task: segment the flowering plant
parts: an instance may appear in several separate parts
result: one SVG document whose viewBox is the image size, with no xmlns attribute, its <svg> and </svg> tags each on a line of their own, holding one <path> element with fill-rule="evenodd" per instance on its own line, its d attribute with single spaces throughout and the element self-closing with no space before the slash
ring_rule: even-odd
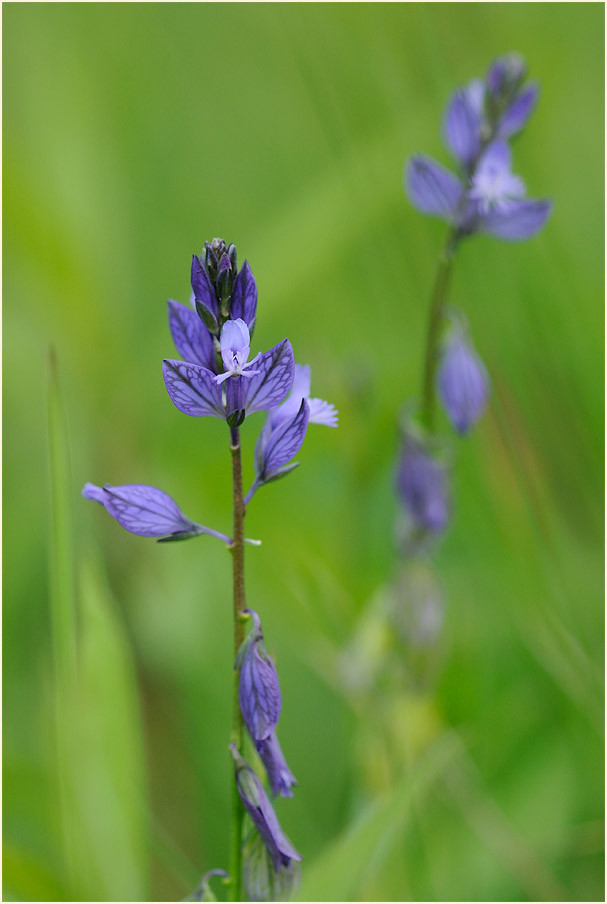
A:
<svg viewBox="0 0 607 904">
<path fill-rule="evenodd" d="M 296 780 L 286 762 L 275 731 L 282 705 L 277 672 L 264 646 L 261 622 L 256 611 L 246 608 L 244 576 L 244 543 L 259 544 L 244 537 L 244 517 L 247 506 L 257 489 L 290 473 L 298 463 L 291 461 L 302 447 L 309 422 L 337 427 L 337 410 L 328 402 L 310 397 L 310 368 L 295 364 L 291 343 L 285 338 L 266 353 L 258 353 L 249 361 L 251 341 L 256 321 L 257 285 L 247 260 L 238 271 L 236 246 L 217 239 L 206 243 L 202 256 L 193 255 L 191 271 L 192 299 L 189 307 L 172 300 L 168 301 L 169 325 L 174 343 L 183 360 L 168 359 L 163 362 L 164 381 L 170 398 L 179 410 L 192 417 L 212 416 L 225 420 L 229 429 L 233 482 L 233 524 L 232 537 L 186 518 L 172 498 L 160 489 L 139 483 L 119 486 L 86 484 L 81 495 L 102 505 L 127 531 L 163 542 L 181 540 L 203 535 L 214 536 L 226 545 L 233 557 L 235 690 L 230 750 L 234 762 L 235 774 L 230 873 L 215 869 L 205 875 L 192 898 L 212 900 L 208 882 L 212 875 L 222 874 L 229 886 L 230 901 L 242 900 L 243 890 L 249 900 L 283 900 L 296 882 L 301 857 L 282 830 L 263 784 L 244 756 L 244 725 L 265 768 L 273 796 L 292 797 Z M 255 480 L 245 497 L 243 492 L 240 435 L 239 429 L 245 418 L 260 411 L 268 412 L 255 449 Z M 245 812 L 251 819 L 246 838 L 244 829 Z M 252 630 L 245 638 L 245 623 L 252 621 Z"/>
<path fill-rule="evenodd" d="M 439 262 L 429 313 L 421 397 L 417 421 L 408 416 L 404 427 L 403 446 L 397 474 L 397 489 L 410 522 L 410 533 L 438 536 L 449 522 L 449 491 L 446 464 L 436 452 L 437 442 L 434 413 L 436 394 L 440 399 L 451 424 L 459 435 L 467 434 L 484 412 L 489 396 L 488 372 L 475 350 L 464 315 L 447 307 L 447 296 L 453 261 L 461 240 L 482 232 L 510 242 L 530 238 L 544 226 L 552 209 L 552 201 L 525 198 L 525 183 L 512 173 L 510 139 L 523 129 L 537 102 L 538 86 L 525 82 L 526 66 L 517 53 L 495 59 L 484 79 L 475 79 L 452 94 L 443 119 L 443 138 L 458 167 L 458 176 L 425 155 L 414 155 L 405 166 L 405 186 L 410 201 L 420 212 L 441 218 L 450 225 Z"/>
</svg>

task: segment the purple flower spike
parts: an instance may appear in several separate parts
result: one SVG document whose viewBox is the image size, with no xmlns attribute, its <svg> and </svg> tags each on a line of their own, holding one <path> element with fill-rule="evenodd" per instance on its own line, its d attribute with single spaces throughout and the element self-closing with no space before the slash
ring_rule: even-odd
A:
<svg viewBox="0 0 607 904">
<path fill-rule="evenodd" d="M 256 318 L 257 296 L 257 288 L 255 278 L 246 259 L 234 282 L 231 304 L 231 317 L 234 319 L 242 319 L 248 327 L 251 334 L 254 328 Z"/>
<path fill-rule="evenodd" d="M 265 649 L 259 616 L 252 610 L 246 610 L 253 618 L 254 626 L 240 652 L 235 667 L 240 667 L 239 686 L 239 698 L 242 714 L 250 734 L 254 741 L 262 741 L 270 736 L 279 719 L 281 707 L 281 696 L 276 669 Z"/>
<path fill-rule="evenodd" d="M 457 178 L 449 171 L 428 157 L 418 155 L 408 161 L 405 171 L 405 186 L 410 201 L 415 208 L 421 212 L 439 217 L 451 222 L 455 222 L 463 201 L 464 193 L 463 187 Z"/>
<path fill-rule="evenodd" d="M 184 361 L 200 365 L 211 371 L 216 371 L 215 349 L 211 335 L 198 316 L 193 310 L 173 300 L 168 301 L 169 325 L 174 344 Z"/>
<path fill-rule="evenodd" d="M 231 542 L 229 537 L 211 529 L 195 523 L 183 515 L 176 503 L 169 495 L 157 488 L 146 485 L 125 485 L 116 487 L 107 484 L 102 488 L 87 482 L 82 491 L 82 496 L 86 499 L 98 502 L 128 531 L 141 536 L 161 538 L 168 540 L 184 539 L 201 534 L 207 534 L 218 538 L 227 543 Z"/>
<path fill-rule="evenodd" d="M 438 534 L 446 528 L 449 518 L 449 502 L 445 469 L 436 459 L 432 457 L 420 442 L 407 436 L 397 475 L 397 489 L 412 519 L 418 527 L 431 533 Z"/>
<path fill-rule="evenodd" d="M 444 407 L 455 430 L 463 436 L 479 420 L 486 406 L 489 392 L 489 383 L 486 369 L 469 341 L 460 328 L 456 328 L 453 335 L 449 340 L 444 351 L 438 376 L 439 391 Z"/>
<path fill-rule="evenodd" d="M 293 797 L 292 787 L 297 785 L 297 781 L 288 766 L 276 734 L 274 732 L 265 740 L 256 742 L 256 748 L 265 766 L 273 796 Z"/>
<path fill-rule="evenodd" d="M 258 777 L 242 757 L 232 742 L 230 748 L 235 764 L 235 778 L 239 794 L 246 809 L 264 843 L 269 854 L 276 872 L 285 867 L 289 867 L 292 860 L 301 861 L 303 858 L 293 846 L 281 828 L 268 797 Z"/>
</svg>

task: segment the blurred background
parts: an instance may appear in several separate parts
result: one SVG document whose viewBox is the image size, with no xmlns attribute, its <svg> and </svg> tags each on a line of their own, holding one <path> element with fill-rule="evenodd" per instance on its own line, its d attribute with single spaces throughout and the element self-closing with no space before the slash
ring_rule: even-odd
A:
<svg viewBox="0 0 607 904">
<path fill-rule="evenodd" d="M 247 551 L 248 602 L 260 612 L 283 690 L 282 746 L 299 783 L 295 799 L 276 804 L 282 824 L 304 857 L 301 900 L 583 900 L 603 898 L 603 152 L 604 8 L 598 4 L 8 4 L 4 12 L 4 900 L 179 900 L 191 891 L 203 870 L 227 866 L 230 810 L 231 578 L 229 555 L 211 538 L 161 546 L 123 531 L 102 509 L 79 498 L 84 482 L 147 483 L 163 488 L 196 521 L 230 531 L 230 459 L 224 423 L 180 415 L 163 389 L 161 358 L 174 356 L 166 315 L 166 298 L 188 301 L 190 256 L 215 235 L 234 242 L 255 273 L 260 294 L 254 353 L 290 336 L 298 360 L 312 366 L 312 393 L 333 402 L 341 412 L 338 431 L 311 427 L 295 474 L 258 492 L 247 517 L 247 533 L 264 543 Z M 538 238 L 514 246 L 481 236 L 462 245 L 450 300 L 465 310 L 494 387 L 489 411 L 469 439 L 455 443 L 455 519 L 428 572 L 400 582 L 405 608 L 412 592 L 443 593 L 444 625 L 433 643 L 418 651 L 406 631 L 386 634 L 384 612 L 397 610 L 393 477 L 401 406 L 419 390 L 427 303 L 445 225 L 416 213 L 404 196 L 402 174 L 405 157 L 421 150 L 449 164 L 440 136 L 441 115 L 452 88 L 484 73 L 492 57 L 517 50 L 543 89 L 538 107 L 514 150 L 514 167 L 533 196 L 555 198 L 554 215 Z M 262 414 L 244 424 L 245 483 L 252 477 L 252 453 Z"/>
</svg>

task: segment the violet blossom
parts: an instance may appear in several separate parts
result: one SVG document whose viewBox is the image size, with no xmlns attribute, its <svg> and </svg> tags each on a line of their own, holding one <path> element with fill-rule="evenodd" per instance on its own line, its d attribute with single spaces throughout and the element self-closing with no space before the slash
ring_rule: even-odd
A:
<svg viewBox="0 0 607 904">
<path fill-rule="evenodd" d="M 407 164 L 405 182 L 410 201 L 421 212 L 444 219 L 453 226 L 458 237 L 483 232 L 505 240 L 514 241 L 527 239 L 536 234 L 544 225 L 552 209 L 552 202 L 547 200 L 526 199 L 524 183 L 511 172 L 511 156 L 508 144 L 497 140 L 485 149 L 469 179 L 464 183 L 448 170 L 425 155 L 414 156 Z"/>
<path fill-rule="evenodd" d="M 512 54 L 492 62 L 485 81 L 476 79 L 454 93 L 449 102 L 444 120 L 444 141 L 461 168 L 461 177 L 457 176 L 429 157 L 417 154 L 408 162 L 405 172 L 405 185 L 411 203 L 421 212 L 444 219 L 452 225 L 457 239 L 480 231 L 508 241 L 524 240 L 536 234 L 544 225 L 552 209 L 552 201 L 525 198 L 525 187 L 521 179 L 511 173 L 511 156 L 506 140 L 522 128 L 534 108 L 538 93 L 535 85 L 522 85 L 525 73 L 524 62 L 516 55 Z"/>
</svg>

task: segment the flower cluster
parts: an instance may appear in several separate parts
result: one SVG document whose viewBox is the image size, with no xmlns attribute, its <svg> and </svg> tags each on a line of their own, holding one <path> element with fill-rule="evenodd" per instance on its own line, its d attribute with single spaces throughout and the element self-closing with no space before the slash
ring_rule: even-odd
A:
<svg viewBox="0 0 607 904">
<path fill-rule="evenodd" d="M 164 381 L 171 400 L 180 411 L 194 417 L 213 416 L 226 420 L 230 427 L 238 427 L 248 415 L 264 410 L 269 412 L 255 449 L 255 480 L 246 498 L 247 503 L 259 487 L 289 473 L 298 463 L 290 463 L 303 444 L 309 422 L 337 427 L 337 412 L 332 405 L 319 399 L 310 399 L 310 367 L 295 364 L 291 343 L 286 338 L 267 352 L 258 354 L 249 362 L 251 336 L 256 322 L 257 286 L 248 261 L 238 271 L 236 246 L 218 239 L 206 243 L 204 253 L 193 257 L 191 269 L 192 302 L 190 307 L 169 299 L 168 306 L 169 327 L 176 348 L 183 360 L 166 359 L 163 363 Z M 231 544 L 228 535 L 196 523 L 184 516 L 172 498 L 155 487 L 139 484 L 100 487 L 87 483 L 81 495 L 98 502 L 126 529 L 133 533 L 163 540 L 179 540 L 206 534 Z"/>
<path fill-rule="evenodd" d="M 551 201 L 526 199 L 524 182 L 511 172 L 511 155 L 508 140 L 523 128 L 537 102 L 538 86 L 524 84 L 525 66 L 521 58 L 514 54 L 496 60 L 490 67 L 485 80 L 475 79 L 469 85 L 454 92 L 445 111 L 443 138 L 460 171 L 458 177 L 426 155 L 416 155 L 408 162 L 405 173 L 405 184 L 411 203 L 422 212 L 442 218 L 451 224 L 458 237 L 484 232 L 505 240 L 524 240 L 538 232 L 544 225 L 552 208 Z"/>
<path fill-rule="evenodd" d="M 439 324 L 438 337 L 445 315 L 450 314 L 451 324 L 439 342 L 427 347 L 426 376 L 435 377 L 437 392 L 451 425 L 459 435 L 467 434 L 484 412 L 489 396 L 489 378 L 485 367 L 475 350 L 463 315 L 445 308 L 447 277 L 459 240 L 476 233 L 486 233 L 505 240 L 522 240 L 531 237 L 543 227 L 552 209 L 551 201 L 528 199 L 523 181 L 512 173 L 509 140 L 524 127 L 537 101 L 538 87 L 525 81 L 526 70 L 523 60 L 516 53 L 494 60 L 484 80 L 476 79 L 454 92 L 448 103 L 443 123 L 443 138 L 458 167 L 458 176 L 425 155 L 416 155 L 408 161 L 405 170 L 405 185 L 411 203 L 421 212 L 442 218 L 450 224 L 450 232 L 442 260 L 442 296 L 435 295 L 431 321 Z M 447 527 L 450 512 L 447 468 L 429 438 L 410 422 L 405 426 L 403 446 L 397 473 L 397 488 L 416 535 L 437 536 Z M 432 393 L 433 380 L 427 378 L 427 392 Z"/>
</svg>

